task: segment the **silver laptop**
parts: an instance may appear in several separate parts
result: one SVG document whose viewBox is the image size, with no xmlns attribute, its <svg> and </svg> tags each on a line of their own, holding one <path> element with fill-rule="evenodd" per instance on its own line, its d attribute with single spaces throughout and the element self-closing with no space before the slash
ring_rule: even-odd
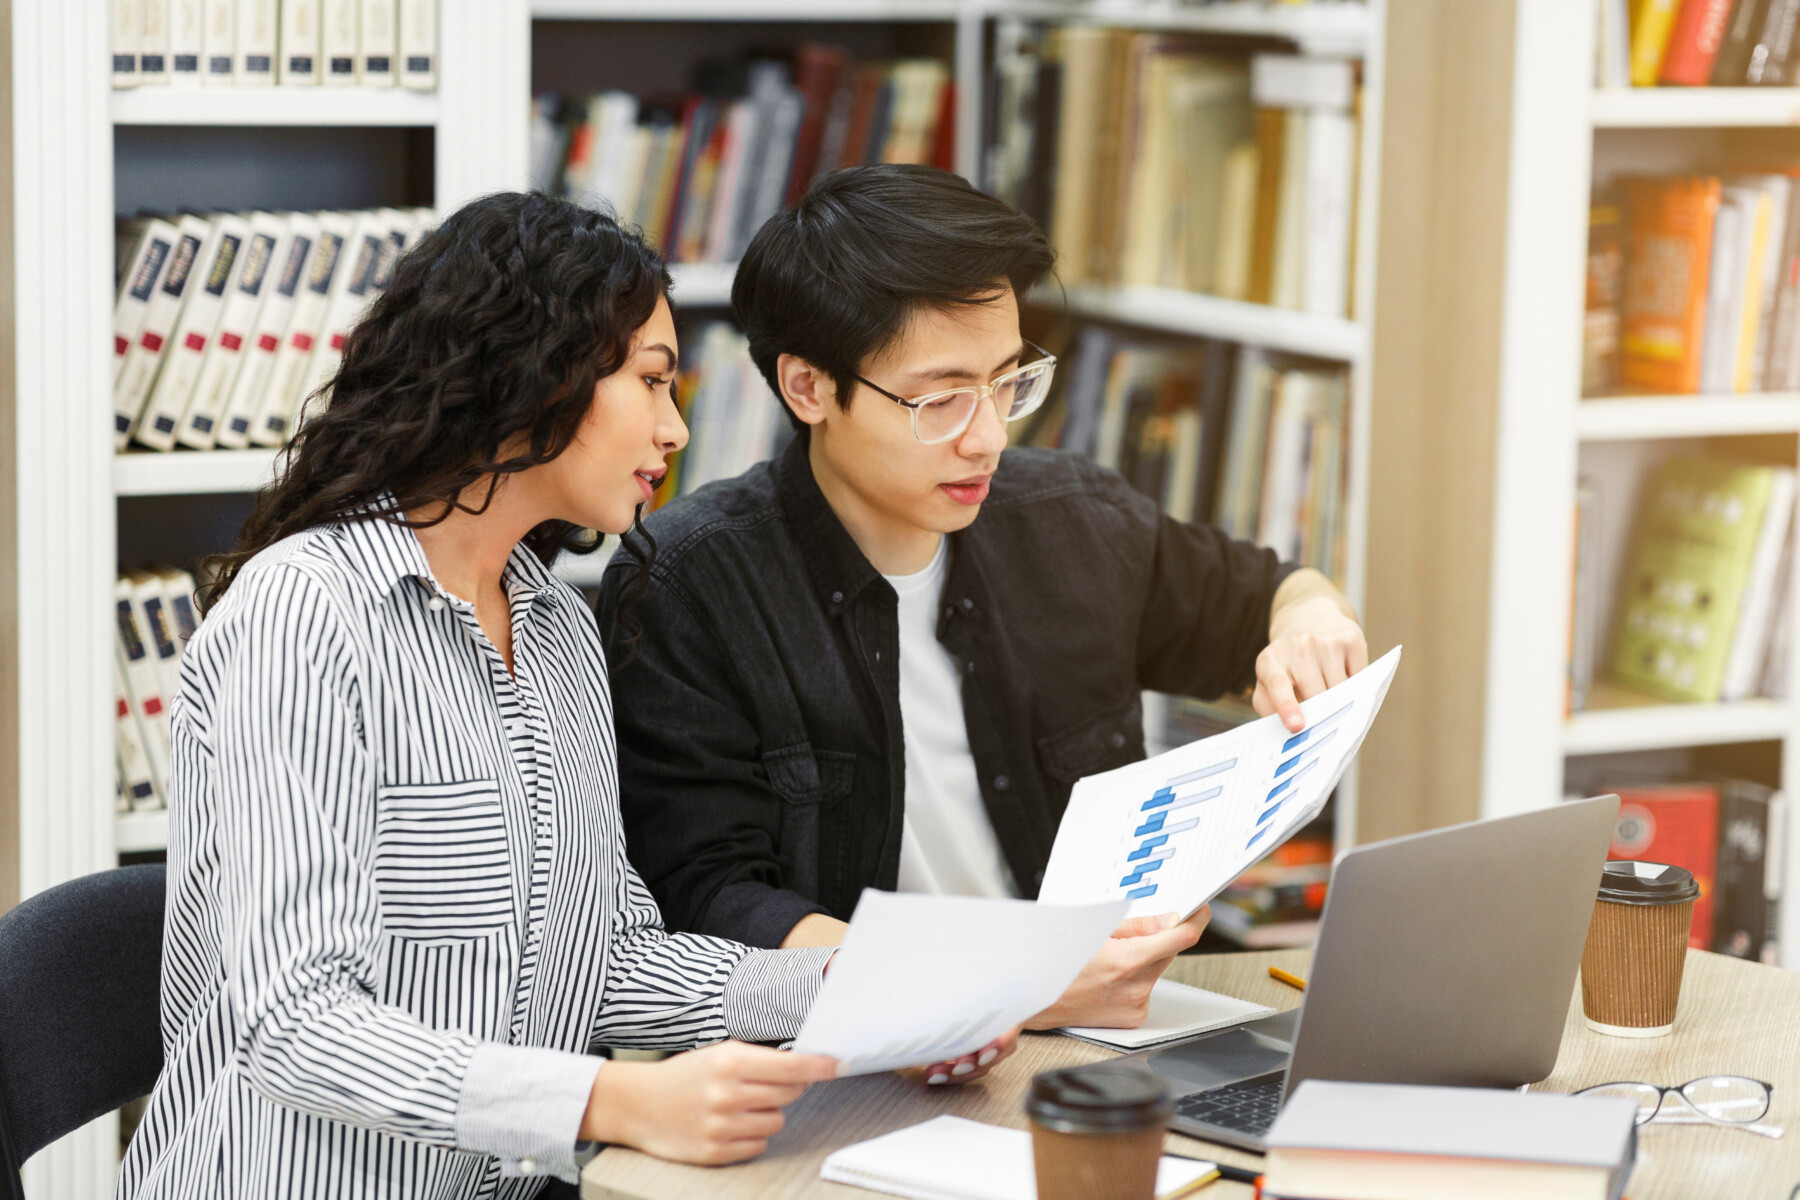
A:
<svg viewBox="0 0 1800 1200">
<path fill-rule="evenodd" d="M 1257 1151 L 1283 1102 L 1302 1079 L 1509 1087 L 1544 1079 L 1554 1067 L 1619 802 L 1614 795 L 1377 843 L 1348 852 L 1334 868 L 1303 1008 L 1114 1061 L 1141 1061 L 1168 1081 L 1177 1102 L 1171 1128 L 1196 1137 Z"/>
</svg>

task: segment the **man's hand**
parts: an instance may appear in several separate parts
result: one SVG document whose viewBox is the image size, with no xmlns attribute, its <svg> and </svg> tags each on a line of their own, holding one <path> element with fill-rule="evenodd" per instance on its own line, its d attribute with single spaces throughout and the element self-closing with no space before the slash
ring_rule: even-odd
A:
<svg viewBox="0 0 1800 1200">
<path fill-rule="evenodd" d="M 1203 907 L 1185 922 L 1176 923 L 1176 914 L 1126 919 L 1055 1004 L 1027 1021 L 1024 1028 L 1038 1030 L 1073 1026 L 1135 1028 L 1146 1020 L 1151 989 L 1178 953 L 1196 944 L 1210 916 L 1210 907 Z"/>
<path fill-rule="evenodd" d="M 656 1062 L 610 1061 L 599 1068 L 579 1134 L 581 1140 L 627 1145 L 672 1161 L 716 1165 L 741 1161 L 759 1155 L 785 1122 L 780 1110 L 800 1097 L 811 1083 L 835 1078 L 837 1061 L 823 1056 L 783 1052 L 737 1042 L 725 1042 Z"/>
<path fill-rule="evenodd" d="M 1297 732 L 1305 725 L 1300 703 L 1343 681 L 1368 665 L 1367 641 L 1345 597 L 1320 574 L 1309 569 L 1295 572 L 1278 589 L 1271 615 L 1270 642 L 1257 658 L 1253 705 L 1259 716 L 1279 713 L 1287 729 Z"/>
</svg>

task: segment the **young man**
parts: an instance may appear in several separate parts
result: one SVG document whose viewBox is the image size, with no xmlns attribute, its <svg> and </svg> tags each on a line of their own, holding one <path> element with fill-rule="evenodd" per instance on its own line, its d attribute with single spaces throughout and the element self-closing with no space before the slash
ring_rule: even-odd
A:
<svg viewBox="0 0 1800 1200">
<path fill-rule="evenodd" d="M 1300 727 L 1299 702 L 1367 665 L 1364 638 L 1344 597 L 1318 572 L 1281 566 L 1272 552 L 1167 518 L 1120 477 L 1070 453 L 1006 449 L 1006 424 L 1041 404 L 1054 363 L 1020 337 L 1019 299 L 1048 273 L 1054 255 L 1036 224 L 954 175 L 929 168 L 885 166 L 835 172 L 758 232 L 737 271 L 732 304 L 758 366 L 795 421 L 799 435 L 779 459 L 669 505 L 646 522 L 657 548 L 645 595 L 632 604 L 634 567 L 620 558 L 606 572 L 598 612 L 611 663 L 628 849 L 671 926 L 773 948 L 836 943 L 863 888 L 1035 897 L 1073 782 L 1143 757 L 1141 688 L 1210 697 L 1256 685 L 1255 705 Z M 1198 939 L 1205 915 L 1127 923 L 1065 995 L 1030 1026 L 1141 1024 L 1150 987 L 1174 955 Z"/>
</svg>

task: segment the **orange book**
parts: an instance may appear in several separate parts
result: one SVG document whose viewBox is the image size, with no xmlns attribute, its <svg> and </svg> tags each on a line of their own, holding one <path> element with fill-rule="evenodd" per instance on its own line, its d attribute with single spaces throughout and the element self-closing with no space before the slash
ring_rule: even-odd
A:
<svg viewBox="0 0 1800 1200">
<path fill-rule="evenodd" d="M 1627 248 L 1621 323 L 1619 373 L 1623 383 L 1661 393 L 1696 393 L 1699 387 L 1713 231 L 1722 189 L 1716 177 L 1684 177 L 1672 179 L 1640 179 L 1627 181 Z"/>
<path fill-rule="evenodd" d="M 1714 64 L 1724 40 L 1727 24 L 1733 8 L 1733 0 L 1684 0 L 1671 31 L 1660 68 L 1660 82 L 1666 85 L 1708 86 Z"/>
</svg>

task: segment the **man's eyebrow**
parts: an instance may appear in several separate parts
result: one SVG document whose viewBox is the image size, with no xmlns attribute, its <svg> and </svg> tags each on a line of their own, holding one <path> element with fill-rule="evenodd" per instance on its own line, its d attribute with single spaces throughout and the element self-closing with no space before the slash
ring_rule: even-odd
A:
<svg viewBox="0 0 1800 1200">
<path fill-rule="evenodd" d="M 660 351 L 666 356 L 668 363 L 666 370 L 671 371 L 677 370 L 679 361 L 676 352 L 665 344 L 657 343 L 640 348 L 646 351 Z"/>
<path fill-rule="evenodd" d="M 977 377 L 980 373 L 961 366 L 942 366 L 934 368 L 924 368 L 915 372 L 908 373 L 904 378 L 921 384 L 950 379 L 965 379 Z M 1025 348 L 1022 342 L 1019 348 L 997 365 L 989 374 L 995 374 L 1017 364 L 1024 356 Z"/>
</svg>

